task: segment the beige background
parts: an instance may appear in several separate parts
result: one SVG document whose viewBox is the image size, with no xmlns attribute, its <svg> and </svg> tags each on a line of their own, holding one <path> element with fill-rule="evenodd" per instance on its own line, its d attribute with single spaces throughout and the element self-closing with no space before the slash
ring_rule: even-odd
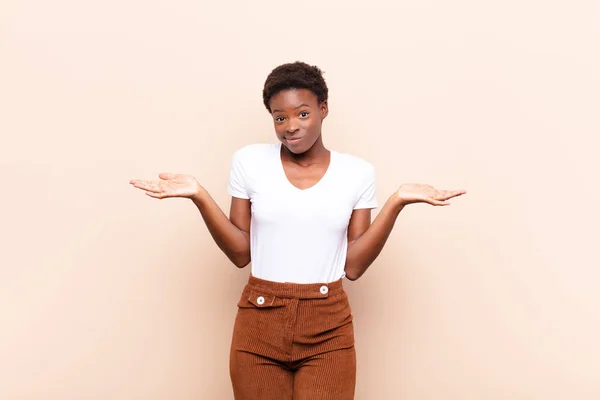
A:
<svg viewBox="0 0 600 400">
<path fill-rule="evenodd" d="M 600 398 L 600 293 L 598 147 L 600 96 L 600 3 L 596 1 L 389 1 L 221 2 L 4 0 L 0 7 L 1 256 L 0 267 L 0 399 L 116 399 L 230 399 L 228 352 L 237 299 L 250 269 L 236 270 L 217 249 L 192 202 L 183 199 L 153 200 L 127 184 L 131 178 L 156 178 L 159 172 L 191 173 L 201 181 L 223 208 L 228 209 L 227 180 L 231 153 L 247 143 L 276 141 L 269 116 L 262 106 L 261 91 L 267 73 L 278 64 L 299 59 L 322 67 L 330 88 L 330 115 L 323 126 L 326 146 L 369 159 L 378 169 L 378 197 L 381 203 L 403 182 L 424 182 L 443 188 L 465 188 L 470 192 L 445 209 L 416 204 L 404 210 L 382 255 L 361 280 L 347 283 L 355 316 L 359 367 L 356 399 L 427 400 L 588 400 Z"/>
</svg>

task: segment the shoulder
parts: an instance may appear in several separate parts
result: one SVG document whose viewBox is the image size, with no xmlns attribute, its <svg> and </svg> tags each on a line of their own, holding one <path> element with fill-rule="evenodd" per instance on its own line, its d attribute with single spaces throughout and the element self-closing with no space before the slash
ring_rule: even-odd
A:
<svg viewBox="0 0 600 400">
<path fill-rule="evenodd" d="M 375 175 L 375 168 L 373 164 L 367 160 L 358 156 L 352 154 L 337 152 L 335 152 L 338 159 L 341 165 L 347 170 L 351 171 L 355 174 L 363 175 Z"/>
</svg>

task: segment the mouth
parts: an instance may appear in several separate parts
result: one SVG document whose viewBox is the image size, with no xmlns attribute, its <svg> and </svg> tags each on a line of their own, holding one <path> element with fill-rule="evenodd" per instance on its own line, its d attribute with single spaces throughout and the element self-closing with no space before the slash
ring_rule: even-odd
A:
<svg viewBox="0 0 600 400">
<path fill-rule="evenodd" d="M 292 144 L 298 143 L 302 138 L 300 137 L 298 138 L 287 138 L 285 139 L 287 143 Z"/>
</svg>

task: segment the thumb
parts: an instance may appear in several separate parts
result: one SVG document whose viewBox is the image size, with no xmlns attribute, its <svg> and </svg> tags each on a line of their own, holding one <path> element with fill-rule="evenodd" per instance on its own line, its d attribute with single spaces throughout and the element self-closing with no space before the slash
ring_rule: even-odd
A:
<svg viewBox="0 0 600 400">
<path fill-rule="evenodd" d="M 171 173 L 159 173 L 159 178 L 167 180 L 175 178 L 175 174 Z"/>
<path fill-rule="evenodd" d="M 446 201 L 440 201 L 435 199 L 429 198 L 428 197 L 427 202 L 430 204 L 436 206 L 447 206 L 451 204 L 450 202 Z"/>
</svg>

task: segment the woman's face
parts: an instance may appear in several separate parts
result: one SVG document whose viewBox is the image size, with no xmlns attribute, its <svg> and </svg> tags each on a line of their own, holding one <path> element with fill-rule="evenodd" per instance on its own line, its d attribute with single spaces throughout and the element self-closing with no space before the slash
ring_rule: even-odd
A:
<svg viewBox="0 0 600 400">
<path fill-rule="evenodd" d="M 319 104 L 317 96 L 311 91 L 307 89 L 293 89 L 281 91 L 271 98 L 269 103 L 277 137 L 293 154 L 301 154 L 309 150 L 320 137 L 322 121 L 327 116 L 328 112 L 327 102 L 325 101 Z"/>
</svg>

